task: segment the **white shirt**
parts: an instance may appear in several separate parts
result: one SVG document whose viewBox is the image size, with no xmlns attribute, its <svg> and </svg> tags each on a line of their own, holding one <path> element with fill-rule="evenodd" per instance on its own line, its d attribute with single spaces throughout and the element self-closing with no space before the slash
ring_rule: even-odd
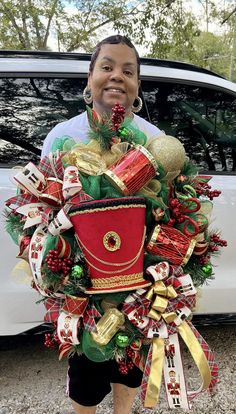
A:
<svg viewBox="0 0 236 414">
<path fill-rule="evenodd" d="M 65 136 L 74 139 L 75 142 L 80 143 L 88 143 L 89 139 L 88 135 L 89 125 L 87 116 L 87 112 L 83 112 L 83 113 L 72 118 L 66 121 L 60 123 L 55 126 L 49 133 L 45 139 L 43 145 L 41 157 L 49 154 L 53 143 L 56 138 L 61 138 Z M 154 137 L 158 135 L 165 133 L 144 119 L 134 114 L 133 122 L 147 137 L 148 141 Z"/>
</svg>

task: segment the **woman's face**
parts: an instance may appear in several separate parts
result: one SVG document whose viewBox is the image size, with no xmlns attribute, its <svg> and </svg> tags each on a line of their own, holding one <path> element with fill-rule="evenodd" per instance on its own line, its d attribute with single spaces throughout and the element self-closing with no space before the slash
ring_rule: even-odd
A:
<svg viewBox="0 0 236 414">
<path fill-rule="evenodd" d="M 131 113 L 131 108 L 135 99 L 138 95 L 139 83 L 137 71 L 137 61 L 135 51 L 126 45 L 122 44 L 103 44 L 95 63 L 93 71 L 89 74 L 88 85 L 91 90 L 93 99 L 93 106 L 96 112 L 100 114 L 110 112 L 113 106 L 118 103 L 125 107 L 127 116 Z"/>
</svg>

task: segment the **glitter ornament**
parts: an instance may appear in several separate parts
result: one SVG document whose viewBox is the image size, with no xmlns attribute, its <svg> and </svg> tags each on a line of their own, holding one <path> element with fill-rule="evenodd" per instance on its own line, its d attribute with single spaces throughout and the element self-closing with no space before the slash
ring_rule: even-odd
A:
<svg viewBox="0 0 236 414">
<path fill-rule="evenodd" d="M 212 270 L 212 265 L 209 263 L 207 264 L 202 267 L 202 271 L 208 276 L 211 276 L 212 274 L 213 268 Z"/>
<path fill-rule="evenodd" d="M 125 138 L 129 136 L 129 130 L 127 128 L 123 127 L 124 128 L 120 128 L 119 133 L 121 137 Z"/>
<path fill-rule="evenodd" d="M 121 332 L 117 334 L 115 340 L 116 345 L 121 348 L 126 348 L 129 344 L 129 336 L 127 334 L 123 333 L 121 333 Z"/>
<path fill-rule="evenodd" d="M 153 139 L 147 147 L 147 150 L 152 154 L 156 161 L 160 163 L 166 172 L 179 172 L 182 168 L 184 164 L 186 156 L 185 152 L 184 147 L 180 141 L 176 138 L 171 136 L 165 135 L 161 135 Z"/>
<path fill-rule="evenodd" d="M 71 276 L 72 274 L 73 279 L 74 278 L 80 279 L 82 277 L 83 271 L 82 267 L 78 265 L 74 265 L 76 266 L 73 266 Z"/>
</svg>

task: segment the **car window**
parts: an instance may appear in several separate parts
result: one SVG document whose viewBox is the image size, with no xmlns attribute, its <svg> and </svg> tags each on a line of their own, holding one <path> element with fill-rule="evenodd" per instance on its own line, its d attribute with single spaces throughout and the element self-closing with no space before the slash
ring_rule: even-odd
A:
<svg viewBox="0 0 236 414">
<path fill-rule="evenodd" d="M 85 105 L 82 94 L 86 84 L 86 79 L 66 78 L 12 78 L 0 78 L 0 163 L 3 165 L 23 165 L 30 160 L 36 162 L 40 156 L 43 141 L 50 130 L 58 123 L 79 114 L 85 109 Z"/>
<path fill-rule="evenodd" d="M 185 146 L 187 154 L 200 166 L 202 171 L 236 171 L 236 101 L 235 97 L 221 91 L 215 90 L 205 87 L 159 82 L 142 81 L 142 89 L 151 121 L 167 134 L 175 136 L 181 140 Z"/>
</svg>

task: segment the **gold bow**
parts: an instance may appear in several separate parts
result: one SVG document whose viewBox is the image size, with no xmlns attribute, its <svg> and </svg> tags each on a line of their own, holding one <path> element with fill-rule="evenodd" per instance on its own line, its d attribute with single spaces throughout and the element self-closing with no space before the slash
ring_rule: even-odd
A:
<svg viewBox="0 0 236 414">
<path fill-rule="evenodd" d="M 165 359 L 165 339 L 154 337 L 152 341 L 152 358 L 144 402 L 144 407 L 151 408 L 155 407 L 159 399 L 162 377 L 163 366 Z M 175 299 L 178 295 L 173 286 L 166 286 L 163 281 L 157 281 L 148 291 L 145 296 L 149 300 L 152 302 L 151 309 L 148 314 L 149 317 L 158 321 L 163 318 L 166 324 L 173 322 L 178 315 L 174 312 L 165 313 L 165 311 L 168 305 L 170 299 Z M 203 381 L 202 387 L 203 391 L 209 387 L 211 380 L 211 371 L 206 357 L 202 348 L 190 327 L 188 325 L 186 321 L 182 321 L 180 325 L 177 328 L 178 332 L 186 344 L 197 366 Z"/>
<path fill-rule="evenodd" d="M 156 281 L 154 285 L 149 289 L 145 296 L 148 300 L 152 302 L 151 306 L 151 310 L 149 311 L 148 316 L 153 319 L 158 321 L 162 318 L 168 323 L 173 322 L 177 316 L 175 312 L 165 313 L 165 311 L 169 303 L 169 299 L 175 299 L 178 295 L 173 287 L 174 286 L 166 286 L 163 281 Z"/>
</svg>

